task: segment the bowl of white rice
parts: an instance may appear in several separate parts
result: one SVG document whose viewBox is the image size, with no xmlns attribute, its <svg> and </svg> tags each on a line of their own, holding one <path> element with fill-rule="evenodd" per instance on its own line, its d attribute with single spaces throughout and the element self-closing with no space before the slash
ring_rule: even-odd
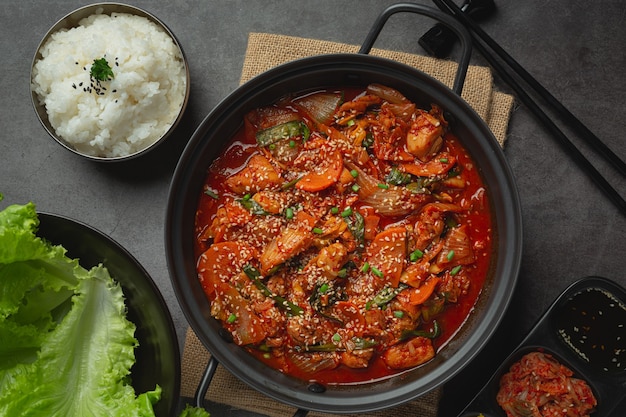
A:
<svg viewBox="0 0 626 417">
<path fill-rule="evenodd" d="M 144 154 L 161 144 L 173 131 L 181 119 L 188 101 L 190 86 L 189 71 L 184 53 L 174 34 L 156 17 L 136 7 L 119 3 L 97 3 L 77 9 L 58 21 L 43 38 L 34 56 L 31 72 L 31 94 L 36 113 L 46 131 L 63 147 L 86 158 L 98 161 L 124 161 Z"/>
</svg>

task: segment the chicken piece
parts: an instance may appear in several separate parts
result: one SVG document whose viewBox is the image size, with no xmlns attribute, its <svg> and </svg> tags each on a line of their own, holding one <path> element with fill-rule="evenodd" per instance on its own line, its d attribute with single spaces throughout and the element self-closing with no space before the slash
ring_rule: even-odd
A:
<svg viewBox="0 0 626 417">
<path fill-rule="evenodd" d="M 444 203 L 431 203 L 424 206 L 421 210 L 414 228 L 414 249 L 425 250 L 433 241 L 437 240 L 444 230 L 445 224 L 445 212 L 459 212 L 463 209 L 457 205 Z"/>
<path fill-rule="evenodd" d="M 436 152 L 437 154 L 443 143 L 443 135 L 447 124 L 443 118 L 441 110 L 437 106 L 433 106 L 431 112 L 420 110 L 416 111 L 416 116 L 411 126 L 407 135 L 407 148 L 409 152 L 423 162 L 429 161 Z"/>
<path fill-rule="evenodd" d="M 369 362 L 373 355 L 374 351 L 373 349 L 362 349 L 360 350 L 355 350 L 342 352 L 340 358 L 340 362 L 345 365 L 351 368 L 368 368 Z"/>
<path fill-rule="evenodd" d="M 435 356 L 435 351 L 433 346 L 431 340 L 425 337 L 418 337 L 396 344 L 385 351 L 382 357 L 387 366 L 394 369 L 404 369 L 417 366 L 427 362 Z"/>
<path fill-rule="evenodd" d="M 265 212 L 272 214 L 278 214 L 283 211 L 287 204 L 287 196 L 283 193 L 277 191 L 271 190 L 262 190 L 251 197 Z"/>
<path fill-rule="evenodd" d="M 344 245 L 338 242 L 329 245 L 322 248 L 317 256 L 311 260 L 305 269 L 305 271 L 311 268 L 314 268 L 319 271 L 325 276 L 330 279 L 336 278 L 340 270 L 347 261 L 349 255 L 348 251 Z"/>
</svg>

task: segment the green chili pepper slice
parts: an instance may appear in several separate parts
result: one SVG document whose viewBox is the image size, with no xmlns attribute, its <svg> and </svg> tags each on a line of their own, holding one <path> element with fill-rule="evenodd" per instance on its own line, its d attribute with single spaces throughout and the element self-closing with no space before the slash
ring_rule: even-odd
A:
<svg viewBox="0 0 626 417">
<path fill-rule="evenodd" d="M 283 297 L 275 294 L 261 282 L 261 274 L 256 268 L 248 264 L 243 267 L 243 270 L 246 275 L 265 296 L 273 299 L 278 307 L 285 310 L 289 315 L 303 315 L 305 310 L 301 307 L 287 300 Z"/>
</svg>

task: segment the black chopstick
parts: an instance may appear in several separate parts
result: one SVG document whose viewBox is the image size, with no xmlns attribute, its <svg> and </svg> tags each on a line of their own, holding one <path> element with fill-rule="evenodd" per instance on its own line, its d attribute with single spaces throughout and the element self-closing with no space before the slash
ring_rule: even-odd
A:
<svg viewBox="0 0 626 417">
<path fill-rule="evenodd" d="M 445 5 L 466 27 L 468 27 L 484 42 L 531 87 L 569 123 L 580 133 L 581 137 L 585 140 L 597 151 L 607 159 L 614 167 L 619 172 L 626 177 L 626 163 L 622 160 L 559 101 L 498 44 L 487 34 L 465 13 L 457 6 L 449 0 L 441 0 Z M 438 1 L 434 1 L 440 9 L 447 11 Z"/>
<path fill-rule="evenodd" d="M 577 126 L 582 131 L 591 133 L 591 136 L 586 135 L 585 139 L 596 146 L 597 150 L 601 152 L 622 174 L 626 173 L 624 162 L 608 148 L 550 94 L 533 78 L 491 38 L 467 16 L 450 0 L 432 0 L 441 10 L 454 16 L 469 29 L 474 41 L 474 45 L 508 85 L 513 89 L 518 97 L 546 127 L 565 149 L 574 160 L 578 163 L 597 185 L 617 207 L 622 214 L 626 216 L 626 202 L 604 177 L 600 173 L 585 157 L 542 109 L 529 95 L 518 82 L 506 69 L 486 48 L 481 42 L 488 44 L 500 58 L 512 67 L 518 74 L 522 78 L 534 88 L 538 88 L 540 96 L 555 106 L 558 111 L 561 107 L 566 111 L 563 115 Z"/>
</svg>

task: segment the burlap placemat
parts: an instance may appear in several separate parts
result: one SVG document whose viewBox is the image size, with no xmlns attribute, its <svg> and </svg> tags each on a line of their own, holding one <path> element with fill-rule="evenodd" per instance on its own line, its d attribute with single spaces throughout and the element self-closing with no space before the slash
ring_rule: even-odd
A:
<svg viewBox="0 0 626 417">
<path fill-rule="evenodd" d="M 276 66 L 293 60 L 315 55 L 334 53 L 357 53 L 361 46 L 289 36 L 260 33 L 250 33 L 248 41 L 248 45 L 242 71 L 241 83 L 248 81 L 255 76 Z M 512 96 L 494 90 L 491 70 L 486 67 L 470 66 L 468 70 L 462 93 L 462 97 L 489 126 L 498 142 L 503 146 L 505 141 L 509 118 L 514 101 Z M 372 48 L 369 54 L 394 60 L 416 68 L 438 80 L 448 86 L 452 87 L 457 67 L 455 62 L 401 52 Z"/>
<path fill-rule="evenodd" d="M 277 65 L 308 56 L 332 53 L 357 53 L 359 46 L 287 36 L 261 33 L 250 33 L 240 82 L 244 83 L 259 74 Z M 492 76 L 490 70 L 484 67 L 470 66 L 464 86 L 462 96 L 487 123 L 502 146 L 504 145 L 509 118 L 513 103 L 513 97 L 494 90 L 492 86 Z M 218 366 L 207 394 L 209 400 L 266 415 L 270 417 L 284 417 L 293 415 L 295 409 L 268 398 L 254 390 L 236 378 L 221 366 Z M 210 355 L 190 328 L 186 337 L 182 360 L 181 396 L 190 398 L 194 396 Z M 453 62 L 412 54 L 375 49 L 369 53 L 410 65 L 430 75 L 448 86 L 452 85 L 457 65 Z M 437 389 L 415 400 L 391 409 L 367 414 L 359 414 L 359 417 L 380 417 L 393 415 L 395 417 L 436 417 L 442 390 Z M 335 415 L 313 412 L 309 412 L 310 417 L 332 417 Z"/>
</svg>

